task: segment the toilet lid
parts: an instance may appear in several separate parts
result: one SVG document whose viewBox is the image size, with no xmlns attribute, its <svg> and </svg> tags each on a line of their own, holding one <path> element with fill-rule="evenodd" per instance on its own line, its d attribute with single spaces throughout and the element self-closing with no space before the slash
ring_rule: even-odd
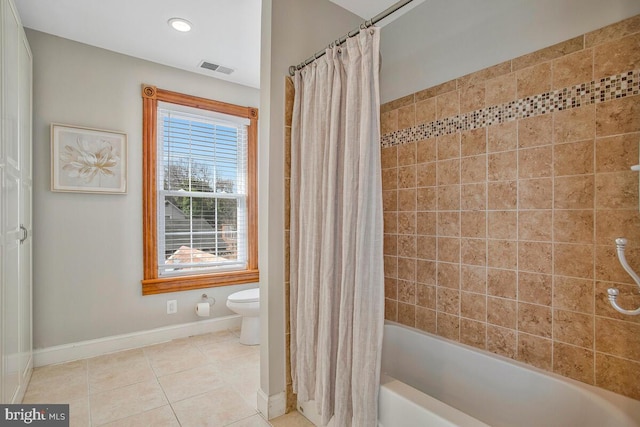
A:
<svg viewBox="0 0 640 427">
<path fill-rule="evenodd" d="M 228 297 L 228 301 L 235 302 L 259 302 L 259 288 L 250 289 L 241 291 L 232 294 Z"/>
</svg>

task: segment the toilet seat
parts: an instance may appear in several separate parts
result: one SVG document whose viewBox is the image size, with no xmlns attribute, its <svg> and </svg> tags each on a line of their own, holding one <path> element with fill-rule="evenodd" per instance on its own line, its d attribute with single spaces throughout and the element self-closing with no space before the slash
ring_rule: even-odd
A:
<svg viewBox="0 0 640 427">
<path fill-rule="evenodd" d="M 238 303 L 244 303 L 259 302 L 259 288 L 252 288 L 254 289 L 249 289 L 237 292 L 232 294 L 227 298 L 229 302 Z"/>
</svg>

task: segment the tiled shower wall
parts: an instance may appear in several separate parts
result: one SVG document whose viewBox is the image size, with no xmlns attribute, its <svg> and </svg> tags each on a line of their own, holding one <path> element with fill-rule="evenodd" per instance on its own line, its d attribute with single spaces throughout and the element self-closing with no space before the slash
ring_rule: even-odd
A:
<svg viewBox="0 0 640 427">
<path fill-rule="evenodd" d="M 381 109 L 385 240 L 385 318 L 611 390 L 640 400 L 640 321 L 640 317 L 623 316 L 612 309 L 606 298 L 606 288 L 616 287 L 621 291 L 620 304 L 632 310 L 640 305 L 640 293 L 616 259 L 614 238 L 628 238 L 627 260 L 640 271 L 639 175 L 629 167 L 639 163 L 640 123 L 640 96 L 637 91 L 640 69 L 640 15 L 602 29 L 384 104 Z"/>
</svg>

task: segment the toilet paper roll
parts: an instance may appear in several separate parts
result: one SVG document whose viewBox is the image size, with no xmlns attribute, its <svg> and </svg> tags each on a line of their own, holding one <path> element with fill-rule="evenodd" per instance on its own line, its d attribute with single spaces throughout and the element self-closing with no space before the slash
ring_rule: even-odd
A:
<svg viewBox="0 0 640 427">
<path fill-rule="evenodd" d="M 196 309 L 195 309 L 198 316 L 203 317 L 209 317 L 210 315 L 210 304 L 206 302 L 204 303 L 199 303 L 196 305 Z"/>
</svg>

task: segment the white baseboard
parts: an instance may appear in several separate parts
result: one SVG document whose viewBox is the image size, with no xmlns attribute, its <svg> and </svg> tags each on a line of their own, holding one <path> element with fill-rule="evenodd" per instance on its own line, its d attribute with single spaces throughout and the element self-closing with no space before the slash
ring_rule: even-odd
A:
<svg viewBox="0 0 640 427">
<path fill-rule="evenodd" d="M 266 395 L 261 389 L 258 389 L 257 394 L 257 410 L 268 420 L 273 419 L 285 414 L 286 408 L 286 391 L 284 391 L 275 395 L 271 396 Z"/>
<path fill-rule="evenodd" d="M 143 331 L 91 340 L 34 350 L 33 355 L 34 367 L 38 367 L 92 357 L 123 350 L 141 347 L 180 338 L 239 327 L 243 318 L 239 315 L 231 315 L 222 317 L 169 326 Z"/>
</svg>

